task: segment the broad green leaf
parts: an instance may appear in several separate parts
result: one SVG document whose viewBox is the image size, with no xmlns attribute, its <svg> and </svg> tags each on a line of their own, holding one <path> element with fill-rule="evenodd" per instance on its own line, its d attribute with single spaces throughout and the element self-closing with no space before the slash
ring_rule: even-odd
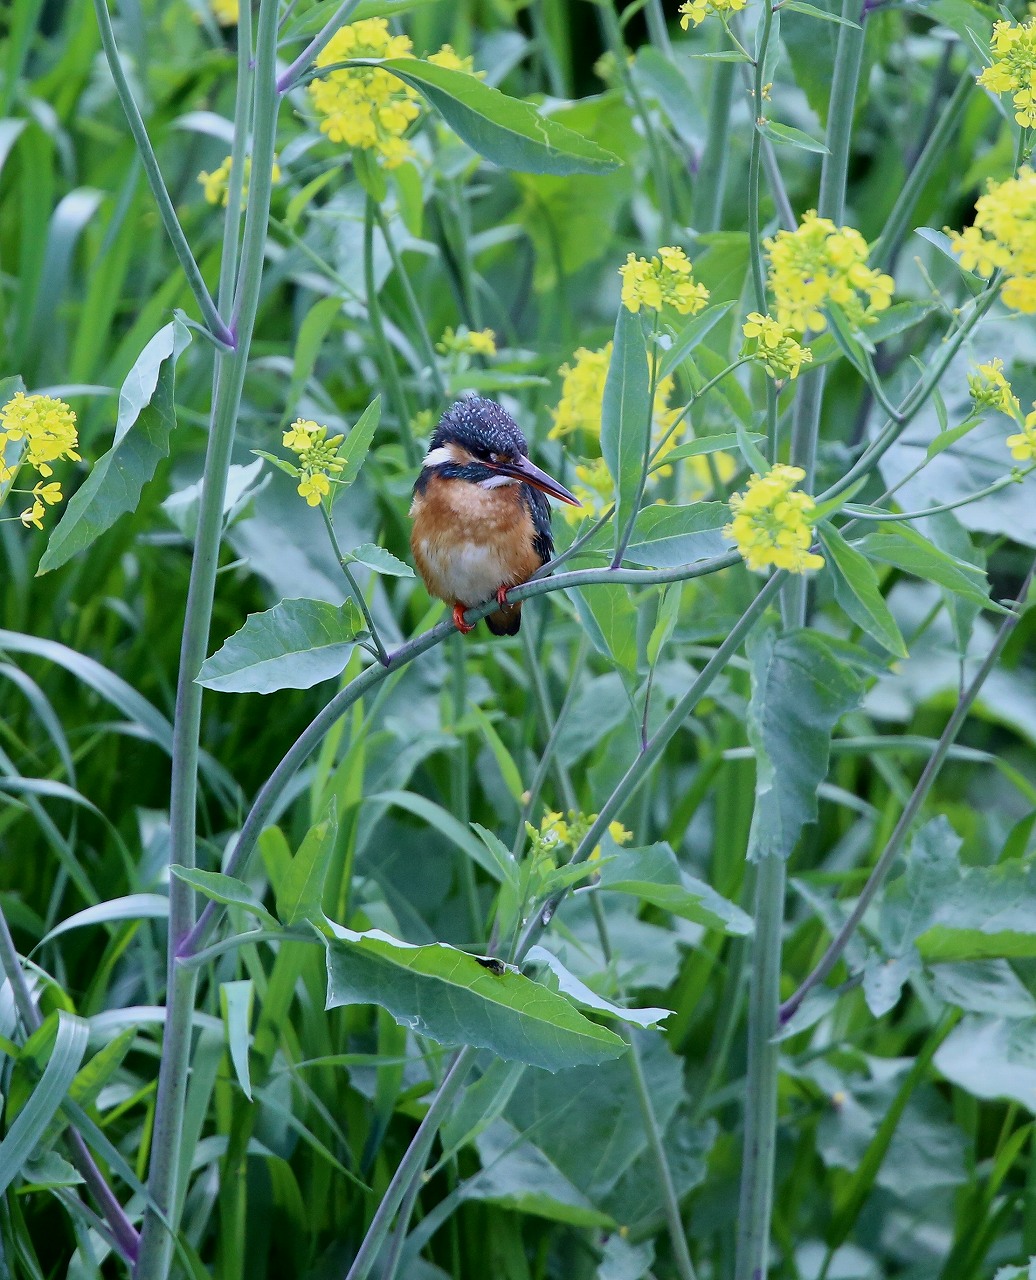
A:
<svg viewBox="0 0 1036 1280">
<path fill-rule="evenodd" d="M 832 731 L 842 715 L 857 706 L 862 690 L 861 680 L 820 633 L 797 629 L 779 635 L 771 628 L 749 643 L 752 693 L 748 711 L 748 735 L 756 756 L 756 799 L 749 838 L 749 856 L 753 861 L 765 857 L 789 857 L 805 825 L 817 817 L 817 790 L 827 775 Z"/>
<path fill-rule="evenodd" d="M 752 932 L 752 920 L 741 908 L 724 898 L 708 885 L 683 872 L 671 847 L 667 843 L 661 842 L 644 848 L 615 850 L 600 866 L 599 888 L 632 895 L 681 917 L 729 934 L 744 936 Z"/>
<path fill-rule="evenodd" d="M 711 306 L 692 318 L 687 324 L 675 337 L 672 344 L 663 354 L 659 364 L 659 379 L 663 378 L 673 373 L 682 362 L 704 339 L 711 331 L 729 312 L 734 304 L 728 301 L 719 305 Z"/>
<path fill-rule="evenodd" d="M 624 585 L 607 583 L 569 591 L 570 598 L 575 602 L 589 639 L 597 651 L 627 671 L 635 670 L 638 656 L 636 630 L 637 610 L 630 598 L 628 590 Z"/>
<path fill-rule="evenodd" d="M 65 563 L 111 527 L 121 515 L 136 510 L 144 485 L 152 478 L 161 459 L 169 455 L 169 438 L 175 426 L 174 395 L 175 362 L 192 338 L 188 329 L 178 320 L 171 321 L 150 340 L 125 379 L 120 394 L 118 419 L 112 448 L 94 464 L 82 485 L 72 496 L 40 562 L 38 574 L 43 574 Z"/>
<path fill-rule="evenodd" d="M 602 407 L 601 451 L 614 482 L 616 494 L 615 532 L 617 548 L 627 524 L 634 514 L 632 509 L 649 445 L 651 415 L 649 401 L 650 384 L 647 354 L 642 318 L 620 305 L 615 325 L 613 350 L 605 385 Z"/>
<path fill-rule="evenodd" d="M 362 934 L 331 923 L 327 941 L 328 988 L 326 1008 L 371 1003 L 387 1009 L 397 1022 L 443 1045 L 470 1045 L 488 1049 L 500 1058 L 524 1062 L 551 1071 L 599 1063 L 623 1054 L 628 1046 L 620 1037 L 585 1018 L 567 1000 L 496 961 L 491 964 L 441 943 L 423 946 L 408 945 L 376 929 Z"/>
<path fill-rule="evenodd" d="M 488 1202 L 514 1212 L 585 1228 L 610 1228 L 615 1226 L 614 1218 L 594 1206 L 586 1196 L 565 1177 L 534 1142 L 526 1139 L 506 1121 L 498 1118 L 476 1137 L 475 1141 L 482 1167 L 481 1171 L 464 1181 L 460 1190 L 460 1199 Z"/>
<path fill-rule="evenodd" d="M 380 546 L 367 543 L 355 548 L 346 554 L 348 559 L 362 564 L 381 574 L 398 577 L 415 577 L 411 567 Z"/>
<path fill-rule="evenodd" d="M 367 803 L 378 802 L 399 807 L 413 814 L 435 828 L 449 841 L 463 852 L 494 879 L 500 881 L 506 877 L 496 858 L 468 827 L 440 805 L 425 797 L 409 791 L 393 790 L 376 793 L 365 798 Z"/>
<path fill-rule="evenodd" d="M 332 499 L 336 497 L 355 481 L 367 456 L 380 420 L 381 406 L 381 398 L 379 394 L 368 406 L 348 434 L 338 453 L 338 460 L 344 463 L 343 469 L 336 477 L 337 484 L 332 489 Z"/>
<path fill-rule="evenodd" d="M 811 152 L 821 154 L 828 154 L 828 149 L 825 144 L 802 131 L 794 127 L 768 121 L 764 121 L 756 125 L 759 133 L 773 142 L 782 145 L 788 145 Z"/>
<path fill-rule="evenodd" d="M 852 546 L 830 525 L 820 526 L 819 533 L 834 580 L 835 593 L 838 603 L 851 619 L 894 656 L 904 658 L 909 655 L 898 627 L 881 593 L 876 574 L 868 559 Z"/>
<path fill-rule="evenodd" d="M 572 974 L 558 958 L 540 945 L 530 948 L 524 964 L 545 965 L 556 977 L 560 991 L 578 1003 L 613 1018 L 644 1028 L 655 1027 L 673 1014 L 672 1010 L 661 1008 L 631 1009 L 618 1006 L 600 996 Z"/>
<path fill-rule="evenodd" d="M 198 868 L 189 868 L 174 864 L 170 866 L 171 873 L 203 894 L 206 898 L 224 905 L 239 907 L 260 919 L 266 925 L 274 929 L 279 929 L 278 921 L 262 904 L 248 885 L 235 877 L 223 873 L 206 871 Z"/>
<path fill-rule="evenodd" d="M 1036 957 L 1036 863 L 1009 862 L 985 867 L 962 867 L 956 884 L 946 886 L 933 905 L 927 925 L 916 938 L 916 944 L 923 958 L 929 962 L 1007 958 L 1011 959 Z"/>
<path fill-rule="evenodd" d="M 0 1195 L 4 1192 L 36 1149 L 42 1136 L 68 1094 L 86 1051 L 89 1032 L 85 1022 L 61 1010 L 56 1014 L 57 1028 L 52 1051 L 42 1075 L 31 1096 L 11 1124 L 0 1146 Z"/>
<path fill-rule="evenodd" d="M 1009 611 L 989 599 L 989 583 L 984 571 L 941 550 L 908 524 L 893 522 L 876 532 L 868 535 L 858 544 L 858 549 L 871 559 L 894 566 L 923 580 L 930 581 L 980 606 L 1000 612 Z"/>
<path fill-rule="evenodd" d="M 700 502 L 682 506 L 651 505 L 638 512 L 631 540 L 624 557 L 636 564 L 657 568 L 668 568 L 725 555 L 731 551 L 731 544 L 723 537 L 722 528 L 731 521 L 730 510 L 723 502 Z"/>
<path fill-rule="evenodd" d="M 338 834 L 337 801 L 333 795 L 328 816 L 311 827 L 285 873 L 276 886 L 277 914 L 285 924 L 293 925 L 306 920 L 316 920 L 321 916 L 324 885 Z"/>
<path fill-rule="evenodd" d="M 1031 1017 L 1022 1020 L 980 1015 L 966 1015 L 951 1032 L 934 1056 L 934 1065 L 949 1081 L 976 1097 L 984 1099 L 1012 1099 L 1031 1112 L 1036 1111 L 1036 1023 Z"/>
<path fill-rule="evenodd" d="M 371 60 L 357 61 L 356 65 L 379 65 L 423 94 L 459 137 L 480 155 L 503 168 L 520 172 L 557 174 L 608 173 L 619 165 L 618 158 L 588 139 L 537 111 L 530 103 L 509 97 L 469 74 L 416 59 L 388 59 L 378 63 Z"/>
<path fill-rule="evenodd" d="M 253 1101 L 249 1068 L 250 1026 L 254 994 L 254 983 L 249 979 L 224 982 L 220 984 L 220 1008 L 226 1031 L 227 1044 L 235 1074 L 243 1092 L 250 1102 Z"/>
<path fill-rule="evenodd" d="M 257 458 L 255 462 L 246 466 L 234 464 L 229 467 L 223 502 L 224 528 L 228 526 L 245 513 L 250 502 L 269 483 L 269 476 L 262 476 L 262 461 Z M 203 482 L 200 480 L 173 493 L 161 503 L 161 507 L 165 514 L 187 539 L 193 541 L 196 535 Z M 298 474 L 293 468 L 288 474 Z M 263 454 L 268 461 L 272 455 Z"/>
<path fill-rule="evenodd" d="M 933 968 L 930 975 L 934 991 L 939 998 L 968 1012 L 993 1014 L 999 1017 L 1018 1018 L 1036 1018 L 1036 1001 L 1006 960 L 985 960 L 972 962 L 941 963 Z"/>
<path fill-rule="evenodd" d="M 355 649 L 356 640 L 367 635 L 359 610 L 351 599 L 340 607 L 317 599 L 285 600 L 263 613 L 249 615 L 243 627 L 225 641 L 222 647 L 202 664 L 197 683 L 220 692 L 249 692 L 268 693 L 287 688 L 304 689 L 341 674 Z"/>
</svg>

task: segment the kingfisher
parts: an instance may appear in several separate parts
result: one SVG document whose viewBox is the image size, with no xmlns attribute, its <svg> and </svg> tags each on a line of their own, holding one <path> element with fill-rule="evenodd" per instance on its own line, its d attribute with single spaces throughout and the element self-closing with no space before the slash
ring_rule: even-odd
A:
<svg viewBox="0 0 1036 1280">
<path fill-rule="evenodd" d="M 575 506 L 581 505 L 572 493 L 530 461 L 526 439 L 512 417 L 495 401 L 473 395 L 448 407 L 434 433 L 413 491 L 411 547 L 417 567 L 430 594 L 452 605 L 454 625 L 465 635 L 474 628 L 463 620 L 465 610 L 495 598 L 500 607 L 485 618 L 490 631 L 497 636 L 518 634 L 521 621 L 521 602 L 508 602 L 507 590 L 525 582 L 555 555 L 547 495 Z"/>
</svg>

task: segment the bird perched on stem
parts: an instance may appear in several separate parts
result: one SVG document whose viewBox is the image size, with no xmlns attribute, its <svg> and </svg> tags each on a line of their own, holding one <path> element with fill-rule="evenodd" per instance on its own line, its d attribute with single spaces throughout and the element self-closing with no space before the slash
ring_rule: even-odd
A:
<svg viewBox="0 0 1036 1280">
<path fill-rule="evenodd" d="M 485 618 L 491 632 L 497 635 L 516 635 L 521 627 L 521 602 L 508 603 L 507 590 L 528 580 L 554 553 L 547 494 L 572 505 L 581 505 L 571 493 L 529 460 L 527 442 L 514 420 L 498 403 L 481 397 L 471 397 L 454 403 L 444 414 L 433 435 L 413 492 L 411 546 L 416 564 L 430 594 L 452 605 L 454 625 L 464 634 L 474 629 L 464 621 L 464 611 L 495 597 L 500 607 Z"/>
</svg>

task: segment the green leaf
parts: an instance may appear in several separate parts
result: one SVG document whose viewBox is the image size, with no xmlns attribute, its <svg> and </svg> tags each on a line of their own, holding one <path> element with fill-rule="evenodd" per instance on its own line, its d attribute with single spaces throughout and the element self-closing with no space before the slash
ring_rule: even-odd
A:
<svg viewBox="0 0 1036 1280">
<path fill-rule="evenodd" d="M 910 525 L 891 521 L 881 530 L 868 535 L 858 545 L 859 549 L 872 560 L 892 565 L 923 580 L 930 581 L 980 606 L 1005 614 L 1010 611 L 989 599 L 989 583 L 984 571 L 939 549 Z"/>
<path fill-rule="evenodd" d="M 730 510 L 723 502 L 699 502 L 681 506 L 648 506 L 638 512 L 633 534 L 624 558 L 637 564 L 655 568 L 675 567 L 728 554 L 732 546 L 723 536 L 722 529 L 730 520 Z"/>
<path fill-rule="evenodd" d="M 169 454 L 169 438 L 175 426 L 174 395 L 175 360 L 192 339 L 189 330 L 177 319 L 160 330 L 148 343 L 124 381 L 120 394 L 118 419 L 112 448 L 95 463 L 82 485 L 70 499 L 63 516 L 51 535 L 36 576 L 60 567 L 109 529 L 120 516 L 137 508 L 144 485 L 152 478 L 160 460 Z"/>
<path fill-rule="evenodd" d="M 220 984 L 220 1005 L 232 1064 L 241 1089 L 251 1103 L 252 1097 L 249 1068 L 250 1026 L 254 994 L 254 985 L 250 979 L 224 982 Z"/>
<path fill-rule="evenodd" d="M 531 173 L 572 174 L 610 172 L 620 164 L 618 158 L 588 139 L 538 112 L 530 103 L 509 97 L 469 74 L 416 59 L 389 59 L 381 61 L 357 60 L 354 65 L 379 65 L 423 94 L 459 137 L 480 155 L 505 169 Z"/>
<path fill-rule="evenodd" d="M 172 864 L 170 868 L 171 873 L 200 892 L 207 898 L 225 905 L 238 907 L 257 917 L 265 924 L 274 929 L 279 929 L 278 921 L 262 904 L 248 885 L 235 877 L 220 873 Z"/>
<path fill-rule="evenodd" d="M 475 837 L 469 828 L 441 806 L 428 798 L 409 791 L 392 790 L 376 793 L 366 798 L 366 803 L 380 802 L 401 808 L 413 814 L 435 828 L 452 844 L 463 851 L 468 857 L 497 881 L 505 880 L 505 875 L 495 856 L 489 852 L 483 842 Z"/>
<path fill-rule="evenodd" d="M 749 839 L 748 858 L 789 857 L 805 824 L 815 821 L 817 814 L 817 790 L 827 775 L 832 731 L 842 715 L 857 706 L 863 687 L 859 678 L 819 632 L 791 630 L 779 635 L 771 628 L 749 644 L 752 692 L 748 712 L 748 735 L 756 756 L 756 799 Z"/>
<path fill-rule="evenodd" d="M 643 848 L 615 850 L 601 865 L 599 888 L 632 895 L 681 917 L 729 934 L 745 936 L 752 932 L 752 922 L 748 915 L 709 886 L 682 871 L 672 848 L 667 843 L 662 842 Z"/>
<path fill-rule="evenodd" d="M 348 559 L 362 564 L 381 574 L 398 577 L 415 577 L 411 567 L 378 545 L 365 543 L 347 553 Z"/>
<path fill-rule="evenodd" d="M 976 416 L 967 418 L 966 420 L 955 427 L 941 430 L 931 441 L 926 451 L 926 461 L 929 461 L 975 429 L 982 421 L 981 417 Z"/>
<path fill-rule="evenodd" d="M 781 0 L 779 8 L 784 11 L 792 11 L 804 14 L 824 21 L 846 26 L 861 31 L 859 24 L 800 0 Z"/>
<path fill-rule="evenodd" d="M 333 795 L 328 816 L 311 827 L 286 872 L 276 885 L 276 900 L 278 917 L 288 926 L 307 920 L 315 920 L 322 916 L 322 901 L 325 881 L 338 834 L 337 801 Z"/>
<path fill-rule="evenodd" d="M 631 1009 L 618 1006 L 598 995 L 572 974 L 558 958 L 542 946 L 536 945 L 529 950 L 524 963 L 528 965 L 544 965 L 557 977 L 560 991 L 578 1003 L 610 1017 L 644 1028 L 650 1028 L 658 1025 L 673 1014 L 673 1010 L 661 1008 Z"/>
<path fill-rule="evenodd" d="M 500 1058 L 528 1063 L 552 1072 L 581 1065 L 596 1064 L 623 1054 L 628 1046 L 622 1038 L 585 1018 L 567 1000 L 505 966 L 502 971 L 443 943 L 421 946 L 408 945 L 378 930 L 358 933 L 332 923 L 327 941 L 328 992 L 326 1008 L 370 1002 L 386 1009 L 402 1025 L 441 1044 L 484 1047 Z"/>
<path fill-rule="evenodd" d="M 951 1082 L 976 1097 L 984 1099 L 1012 1099 L 1031 1113 L 1036 1107 L 1036 1021 L 1030 1018 L 1019 1020 L 991 1016 L 968 1015 L 955 1027 L 934 1055 L 934 1065 Z"/>
<path fill-rule="evenodd" d="M 833 575 L 837 602 L 851 619 L 894 656 L 904 658 L 908 655 L 901 633 L 881 593 L 876 573 L 865 556 L 848 543 L 830 524 L 819 528 L 819 535 L 828 558 L 828 563 Z"/>
<path fill-rule="evenodd" d="M 616 496 L 615 531 L 617 548 L 630 519 L 649 443 L 650 421 L 648 360 L 642 319 L 620 304 L 615 326 L 613 350 L 605 385 L 602 407 L 601 451 L 615 484 Z"/>
<path fill-rule="evenodd" d="M 65 1099 L 85 1054 L 89 1035 L 87 1023 L 61 1010 L 56 1014 L 57 1028 L 53 1047 L 45 1069 L 30 1098 L 11 1124 L 0 1146 L 0 1195 L 4 1192 L 36 1149 L 43 1134 Z"/>
<path fill-rule="evenodd" d="M 682 583 L 673 583 L 663 588 L 659 602 L 656 620 L 649 638 L 646 654 L 649 665 L 653 667 L 657 664 L 661 653 L 671 638 L 678 620 L 682 598 Z"/>
<path fill-rule="evenodd" d="M 483 842 L 499 868 L 499 873 L 495 878 L 517 889 L 519 879 L 519 872 L 518 865 L 511 852 L 497 836 L 476 822 L 471 822 L 471 827 Z"/>
<path fill-rule="evenodd" d="M 476 704 L 470 704 L 469 714 L 476 723 L 493 755 L 508 791 L 519 807 L 525 787 L 518 767 L 486 712 Z"/>
<path fill-rule="evenodd" d="M 976 960 L 995 958 L 1011 959 L 1036 957 L 1036 863 L 1009 862 L 987 867 L 962 867 L 956 883 L 943 886 L 932 908 L 926 927 L 916 936 L 916 946 L 927 962 Z"/>
<path fill-rule="evenodd" d="M 755 473 L 761 476 L 766 474 L 770 468 L 769 462 L 753 442 L 752 436 L 739 421 L 736 425 L 736 436 L 738 448 L 747 463 Z"/>
<path fill-rule="evenodd" d="M 719 452 L 734 450 L 739 448 L 739 436 L 735 433 L 724 433 L 713 436 L 709 436 L 694 440 L 675 448 L 656 461 L 651 470 L 656 470 L 660 467 L 672 464 L 685 458 L 709 455 Z M 758 433 L 745 432 L 744 435 L 754 446 L 764 442 L 766 437 Z"/>
<path fill-rule="evenodd" d="M 673 373 L 682 362 L 704 339 L 708 334 L 729 312 L 733 306 L 733 302 L 726 302 L 719 305 L 711 306 L 692 318 L 675 338 L 671 347 L 664 352 L 659 363 L 659 378 L 661 379 Z M 673 457 L 670 453 L 668 460 Z"/>
<path fill-rule="evenodd" d="M 829 154 L 828 149 L 825 144 L 794 127 L 768 121 L 764 121 L 756 124 L 757 131 L 763 136 L 780 145 L 787 145 L 818 154 Z"/>
<path fill-rule="evenodd" d="M 76 913 L 62 921 L 46 934 L 39 945 L 49 942 L 66 932 L 83 927 L 104 923 L 112 923 L 128 920 L 151 919 L 166 919 L 169 911 L 168 898 L 162 894 L 132 894 L 102 902 Z"/>
<path fill-rule="evenodd" d="M 606 583 L 568 592 L 570 598 L 574 600 L 590 641 L 598 652 L 627 671 L 635 670 L 638 658 L 636 628 L 637 610 L 630 598 L 628 589 L 621 584 Z"/>
<path fill-rule="evenodd" d="M 375 433 L 380 422 L 381 398 L 379 394 L 370 404 L 350 431 L 338 452 L 338 460 L 345 464 L 342 471 L 336 476 L 336 484 L 333 488 L 332 499 L 339 495 L 355 481 L 368 454 Z"/>
<path fill-rule="evenodd" d="M 243 627 L 224 642 L 223 646 L 203 663 L 197 682 L 216 691 L 270 693 L 284 688 L 305 689 L 342 673 L 354 650 L 357 639 L 366 635 L 363 619 L 352 599 L 340 607 L 320 600 L 298 599 L 282 601 L 267 612 L 249 615 Z"/>
</svg>

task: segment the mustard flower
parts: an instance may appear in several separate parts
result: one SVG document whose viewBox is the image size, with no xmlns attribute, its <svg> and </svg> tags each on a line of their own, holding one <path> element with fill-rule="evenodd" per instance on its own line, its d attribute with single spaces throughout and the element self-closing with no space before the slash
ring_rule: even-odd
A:
<svg viewBox="0 0 1036 1280">
<path fill-rule="evenodd" d="M 200 171 L 197 180 L 202 186 L 206 203 L 227 207 L 229 195 L 229 182 L 232 166 L 232 157 L 228 155 L 219 167 L 211 173 Z M 246 155 L 244 163 L 244 178 L 242 186 L 242 200 L 247 201 L 251 170 L 251 157 Z M 281 180 L 281 171 L 275 156 L 271 175 L 274 185 Z"/>
<path fill-rule="evenodd" d="M 692 266 L 683 248 L 667 246 L 659 249 L 657 256 L 647 260 L 629 252 L 626 263 L 619 269 L 622 280 L 622 301 L 629 311 L 636 313 L 643 306 L 654 311 L 668 305 L 681 315 L 693 315 L 701 311 L 707 303 L 710 293 L 704 286 L 693 281 Z"/>
<path fill-rule="evenodd" d="M 1036 17 L 1031 16 L 1024 23 L 1018 24 L 1008 21 L 999 21 L 994 24 L 991 43 L 991 53 L 995 54 L 995 61 L 977 77 L 977 83 L 997 94 L 1014 92 L 1015 121 L 1022 127 L 1036 128 Z"/>
<path fill-rule="evenodd" d="M 455 70 L 474 75 L 473 62 L 473 57 L 469 56 L 462 58 L 455 52 L 451 45 L 445 43 L 440 50 L 428 55 L 427 62 L 451 70 Z M 481 77 L 485 73 L 477 73 Z"/>
<path fill-rule="evenodd" d="M 575 351 L 572 364 L 563 364 L 559 370 L 562 379 L 561 396 L 556 410 L 551 411 L 555 422 L 547 438 L 558 439 L 580 430 L 592 437 L 600 438 L 604 391 L 613 348 L 612 342 L 608 342 L 602 349 L 592 350 L 582 347 Z M 673 376 L 665 376 L 657 382 L 653 410 L 653 435 L 660 440 L 670 426 L 677 411 L 669 409 L 669 399 L 675 387 Z M 674 446 L 686 431 L 686 427 L 673 433 L 666 451 Z"/>
<path fill-rule="evenodd" d="M 8 444 L 24 442 L 25 451 L 23 460 L 46 478 L 53 474 L 50 463 L 63 459 L 80 460 L 76 449 L 78 442 L 75 414 L 64 401 L 44 395 L 29 395 L 18 391 L 0 411 L 0 467 Z"/>
<path fill-rule="evenodd" d="M 327 429 L 310 420 L 297 419 L 284 433 L 282 441 L 283 445 L 298 455 L 298 492 L 310 506 L 318 506 L 323 498 L 330 494 L 331 478 L 341 473 L 345 464 L 336 454 L 344 438 L 342 434 L 327 439 Z"/>
<path fill-rule="evenodd" d="M 581 504 L 581 509 L 565 504 L 560 513 L 568 524 L 578 525 L 585 517 L 596 518 L 601 515 L 614 499 L 614 484 L 603 457 L 576 464 L 572 491 Z"/>
<path fill-rule="evenodd" d="M 1034 411 L 1026 417 L 1020 433 L 1007 437 L 1006 443 L 1011 452 L 1013 458 L 1018 461 L 1029 462 L 1036 462 L 1036 405 Z"/>
<path fill-rule="evenodd" d="M 211 0 L 211 7 L 217 22 L 220 26 L 227 27 L 238 24 L 240 12 L 239 0 Z"/>
<path fill-rule="evenodd" d="M 759 360 L 770 376 L 776 380 L 796 378 L 803 363 L 812 362 L 812 352 L 810 348 L 800 345 L 794 336 L 796 331 L 768 315 L 755 312 L 749 314 L 741 329 L 747 340 L 756 339 L 754 347 L 749 353 Z"/>
<path fill-rule="evenodd" d="M 747 0 L 687 0 L 678 7 L 681 28 L 686 31 L 691 24 L 697 26 L 711 13 L 723 15 L 739 12 L 745 7 Z"/>
<path fill-rule="evenodd" d="M 734 541 L 749 570 L 763 570 L 769 565 L 799 574 L 824 566 L 824 558 L 811 552 L 813 533 L 811 520 L 815 510 L 814 500 L 807 494 L 794 488 L 806 475 L 801 468 L 778 464 L 763 476 L 751 474 L 745 492 L 732 495 L 729 502 L 733 519 L 724 529 L 724 535 Z"/>
<path fill-rule="evenodd" d="M 34 499 L 32 505 L 21 512 L 19 518 L 23 526 L 27 528 L 32 527 L 42 530 L 43 527 L 42 518 L 45 513 L 45 508 L 42 502 L 38 499 Z"/>
<path fill-rule="evenodd" d="M 794 231 L 782 230 L 763 243 L 769 258 L 769 285 L 776 300 L 776 321 L 793 332 L 822 331 L 827 325 L 821 307 L 829 301 L 839 305 L 854 328 L 872 322 L 876 313 L 890 306 L 894 285 L 892 278 L 867 266 L 868 246 L 861 234 L 851 226 L 837 227 L 832 221 L 811 210 L 805 214 L 800 225 Z"/>
<path fill-rule="evenodd" d="M 978 366 L 978 373 L 968 375 L 969 391 L 975 410 L 994 409 L 1013 418 L 1020 418 L 1020 402 L 1013 392 L 1010 384 L 1003 374 L 1003 361 L 995 358 L 990 362 Z"/>
<path fill-rule="evenodd" d="M 992 180 L 987 183 L 987 192 L 977 199 L 975 223 L 959 233 L 946 228 L 953 248 L 960 254 L 961 267 L 987 278 L 1000 269 L 1007 278 L 1001 294 L 1004 303 L 1024 313 L 1036 313 L 1036 173 L 1028 166 L 1022 166 L 1016 176 L 999 183 Z"/>
<path fill-rule="evenodd" d="M 586 814 L 570 810 L 566 818 L 561 812 L 547 812 L 542 819 L 538 832 L 533 831 L 540 848 L 546 852 L 562 844 L 574 849 L 586 835 L 597 818 L 598 814 Z M 608 834 L 617 845 L 624 845 L 632 838 L 633 833 L 623 827 L 619 821 L 609 823 Z M 592 861 L 600 858 L 602 848 L 598 843 L 587 858 Z"/>
<path fill-rule="evenodd" d="M 473 331 L 462 326 L 456 331 L 450 326 L 445 331 L 435 348 L 443 354 L 450 353 L 480 355 L 490 357 L 497 354 L 494 330 L 488 329 Z"/>
</svg>

